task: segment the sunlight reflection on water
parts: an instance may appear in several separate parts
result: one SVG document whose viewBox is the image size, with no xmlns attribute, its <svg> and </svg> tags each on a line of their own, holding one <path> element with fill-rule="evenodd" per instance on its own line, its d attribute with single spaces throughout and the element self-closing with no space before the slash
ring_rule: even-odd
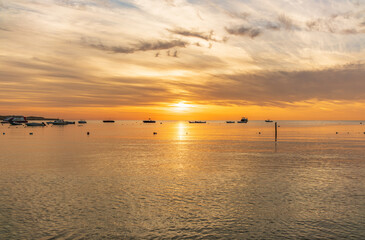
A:
<svg viewBox="0 0 365 240">
<path fill-rule="evenodd" d="M 222 121 L 214 121 L 203 124 L 190 124 L 186 122 L 165 121 L 161 124 L 143 124 L 139 121 L 117 121 L 113 124 L 105 124 L 98 121 L 90 121 L 84 126 L 72 125 L 35 128 L 0 126 L 1 135 L 0 176 L 0 239 L 72 239 L 179 238 L 296 239 L 300 238 L 315 239 L 341 238 L 364 239 L 365 193 L 364 180 L 365 128 L 357 122 L 280 121 L 278 144 L 273 141 L 274 133 L 273 124 L 260 121 L 251 121 L 247 124 L 227 124 Z"/>
</svg>

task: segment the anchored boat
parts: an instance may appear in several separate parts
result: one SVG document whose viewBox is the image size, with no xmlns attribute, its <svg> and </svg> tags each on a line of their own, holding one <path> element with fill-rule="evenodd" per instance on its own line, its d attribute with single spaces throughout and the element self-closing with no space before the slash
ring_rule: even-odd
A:
<svg viewBox="0 0 365 240">
<path fill-rule="evenodd" d="M 237 123 L 247 123 L 248 122 L 248 118 L 244 117 L 242 117 L 240 121 L 237 121 Z"/>
<path fill-rule="evenodd" d="M 151 120 L 151 118 L 147 119 L 149 120 L 143 120 L 143 123 L 155 123 L 156 121 L 155 120 Z"/>
</svg>

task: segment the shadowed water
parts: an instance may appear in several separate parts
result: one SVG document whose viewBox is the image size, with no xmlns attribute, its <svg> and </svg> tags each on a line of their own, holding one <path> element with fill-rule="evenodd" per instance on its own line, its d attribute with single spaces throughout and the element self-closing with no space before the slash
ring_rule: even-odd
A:
<svg viewBox="0 0 365 240">
<path fill-rule="evenodd" d="M 139 121 L 117 121 L 113 123 L 103 123 L 99 121 L 89 121 L 84 126 L 72 125 L 65 126 L 31 127 L 0 126 L 0 239 L 147 239 L 151 238 L 250 239 L 365 239 L 365 127 L 354 121 L 280 121 L 278 142 L 274 143 L 274 124 L 261 121 L 251 121 L 247 124 L 227 124 L 222 121 L 211 121 L 206 124 L 192 124 L 182 121 L 165 121 L 154 124 L 143 124 Z"/>
</svg>

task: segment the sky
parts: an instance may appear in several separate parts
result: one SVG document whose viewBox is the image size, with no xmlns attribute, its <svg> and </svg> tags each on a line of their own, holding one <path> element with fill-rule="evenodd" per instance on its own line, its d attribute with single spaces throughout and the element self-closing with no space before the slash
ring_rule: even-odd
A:
<svg viewBox="0 0 365 240">
<path fill-rule="evenodd" d="M 365 0 L 233 0 L 227 1 L 209 0 L 53 0 L 0 0 L 0 115 L 16 114 L 77 119 L 142 119 L 151 118 L 161 120 L 238 120 L 243 116 L 253 119 L 297 120 L 365 120 Z"/>
</svg>

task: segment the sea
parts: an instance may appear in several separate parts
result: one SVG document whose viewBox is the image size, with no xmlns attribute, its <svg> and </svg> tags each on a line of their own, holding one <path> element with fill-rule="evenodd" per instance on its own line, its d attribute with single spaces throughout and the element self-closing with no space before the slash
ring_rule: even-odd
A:
<svg viewBox="0 0 365 240">
<path fill-rule="evenodd" d="M 365 122 L 355 121 L 277 121 L 278 129 L 277 141 L 275 141 L 275 122 L 255 121 L 229 124 L 224 121 L 208 121 L 204 124 L 193 124 L 186 121 L 158 121 L 154 123 L 143 123 L 139 121 L 117 121 L 113 123 L 91 120 L 84 124 L 60 126 L 32 127 L 0 125 L 0 239 L 209 239 L 365 239 Z"/>
</svg>

